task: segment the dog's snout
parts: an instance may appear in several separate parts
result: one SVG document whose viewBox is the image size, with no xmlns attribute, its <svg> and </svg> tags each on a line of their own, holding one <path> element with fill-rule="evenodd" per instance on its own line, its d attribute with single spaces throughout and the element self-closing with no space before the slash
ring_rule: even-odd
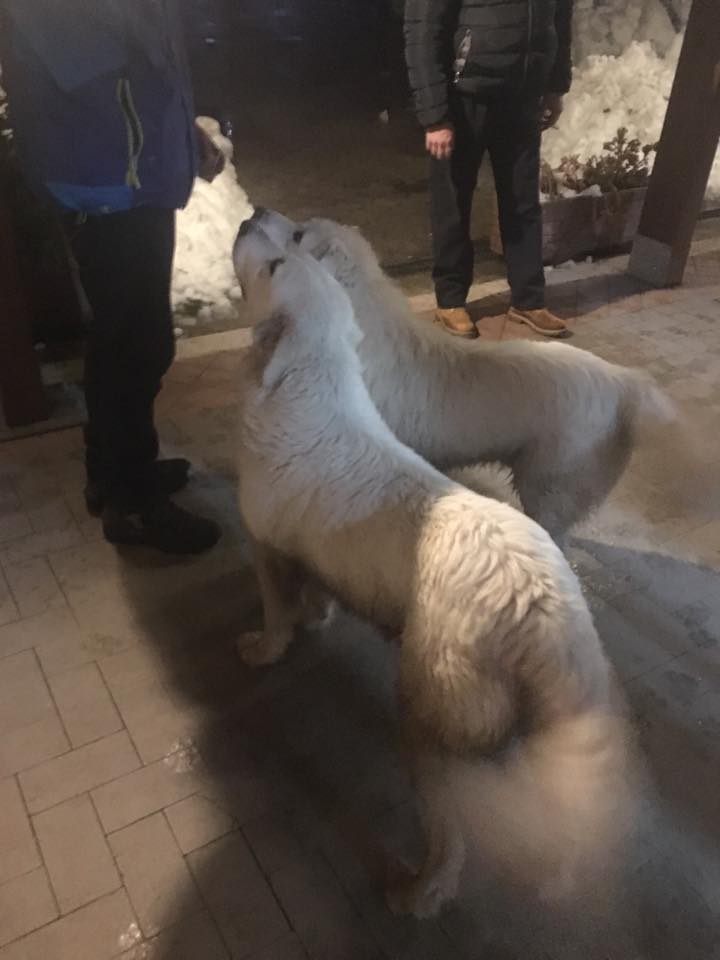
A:
<svg viewBox="0 0 720 960">
<path fill-rule="evenodd" d="M 267 211 L 265 207 L 256 207 L 251 217 L 243 221 L 239 229 L 239 236 L 242 237 L 246 236 L 253 228 L 255 224 L 259 223 Z"/>
<path fill-rule="evenodd" d="M 252 217 L 243 221 L 239 229 L 239 237 L 244 237 L 252 230 L 253 226 L 253 219 Z"/>
</svg>

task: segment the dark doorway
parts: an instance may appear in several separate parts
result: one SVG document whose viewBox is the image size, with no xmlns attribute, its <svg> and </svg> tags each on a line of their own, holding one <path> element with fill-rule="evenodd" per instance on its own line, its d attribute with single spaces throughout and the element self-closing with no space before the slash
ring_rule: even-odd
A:
<svg viewBox="0 0 720 960">
<path fill-rule="evenodd" d="M 427 264 L 430 237 L 427 216 L 427 166 L 421 132 L 411 113 L 403 58 L 401 1 L 397 0 L 185 0 L 199 110 L 231 123 L 239 178 L 254 203 L 274 207 L 298 218 L 319 214 L 359 226 L 372 240 L 387 265 Z M 492 204 L 487 182 L 483 184 L 477 201 L 478 235 L 486 234 Z"/>
</svg>

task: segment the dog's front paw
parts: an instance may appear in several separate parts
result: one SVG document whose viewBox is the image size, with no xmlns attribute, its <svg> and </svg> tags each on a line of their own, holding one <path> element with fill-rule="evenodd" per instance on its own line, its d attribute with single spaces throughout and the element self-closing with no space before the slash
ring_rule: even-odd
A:
<svg viewBox="0 0 720 960">
<path fill-rule="evenodd" d="M 268 635 L 261 631 L 252 631 L 242 635 L 237 642 L 241 658 L 246 665 L 252 667 L 269 666 L 279 661 L 283 656 L 287 648 L 288 642 Z"/>
</svg>

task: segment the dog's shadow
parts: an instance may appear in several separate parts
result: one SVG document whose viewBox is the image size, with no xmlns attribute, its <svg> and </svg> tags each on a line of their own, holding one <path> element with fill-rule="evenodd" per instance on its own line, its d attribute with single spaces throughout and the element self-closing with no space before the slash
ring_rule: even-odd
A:
<svg viewBox="0 0 720 960">
<path fill-rule="evenodd" d="M 126 551 L 123 568 L 125 597 L 151 646 L 162 682 L 196 719 L 191 733 L 168 742 L 168 750 L 183 754 L 181 766 L 196 762 L 209 783 L 201 789 L 232 819 L 234 832 L 205 849 L 199 882 L 234 956 L 250 955 L 282 935 L 284 911 L 313 955 L 346 959 L 384 956 L 378 944 L 380 925 L 387 943 L 417 943 L 418 952 L 428 935 L 409 920 L 396 922 L 385 910 L 381 895 L 388 849 L 418 857 L 420 849 L 408 779 L 395 740 L 394 649 L 366 626 L 341 613 L 328 630 L 301 632 L 282 663 L 255 671 L 243 666 L 236 641 L 243 633 L 261 627 L 261 613 L 255 577 L 243 541 L 233 534 L 217 556 L 173 565 L 143 553 Z M 213 891 L 226 881 L 233 887 L 232 844 L 249 845 L 283 911 L 269 909 L 268 930 L 244 930 L 223 902 L 213 902 Z M 174 927 L 188 915 L 188 905 L 179 902 L 163 926 Z M 175 959 L 176 942 L 158 943 L 159 956 Z M 236 891 L 238 915 L 244 913 L 242 901 L 255 895 L 241 886 Z M 451 947 L 438 924 L 433 934 L 444 950 Z M 295 886 L 312 888 L 312 899 L 298 890 Z M 152 590 L 151 581 L 162 581 L 161 591 Z"/>
<path fill-rule="evenodd" d="M 242 532 L 236 524 L 214 556 L 173 567 L 144 554 L 128 553 L 123 569 L 125 595 L 151 646 L 164 687 L 193 712 L 192 742 L 177 743 L 205 773 L 203 791 L 227 816 L 232 831 L 188 858 L 204 899 L 217 920 L 231 956 L 251 955 L 275 941 L 327 960 L 402 957 L 406 960 L 580 958 L 707 960 L 720 941 L 720 926 L 702 896 L 705 884 L 720 883 L 720 859 L 709 852 L 718 835 L 717 807 L 720 743 L 711 724 L 700 726 L 677 708 L 687 704 L 688 682 L 670 677 L 668 690 L 685 690 L 679 698 L 662 692 L 662 669 L 632 680 L 626 687 L 659 798 L 646 807 L 623 896 L 625 908 L 614 925 L 607 917 L 600 925 L 580 903 L 565 920 L 471 865 L 461 900 L 436 922 L 394 918 L 384 906 L 381 888 L 389 853 L 415 861 L 422 850 L 411 787 L 396 739 L 395 650 L 365 625 L 343 615 L 322 632 L 301 634 L 281 664 L 254 672 L 243 665 L 235 642 L 243 632 L 259 628 L 261 615 L 257 590 Z M 689 650 L 667 664 L 667 674 L 708 673 L 710 688 L 719 671 L 711 636 L 689 630 L 686 610 L 677 627 L 688 631 Z M 254 922 L 247 919 L 257 893 L 234 881 L 248 855 L 256 864 L 258 883 L 271 890 L 270 905 L 260 896 Z M 601 548 L 603 562 L 645 567 L 654 558 L 628 551 L 614 557 Z M 178 901 L 164 926 L 176 929 L 197 905 Z M 664 557 L 664 569 L 676 563 L 675 577 L 707 576 L 707 571 Z M 178 957 L 178 942 L 170 936 L 156 945 L 158 960 Z M 586 541 L 581 547 L 596 554 L 599 546 Z M 649 643 L 657 625 L 646 623 Z"/>
</svg>

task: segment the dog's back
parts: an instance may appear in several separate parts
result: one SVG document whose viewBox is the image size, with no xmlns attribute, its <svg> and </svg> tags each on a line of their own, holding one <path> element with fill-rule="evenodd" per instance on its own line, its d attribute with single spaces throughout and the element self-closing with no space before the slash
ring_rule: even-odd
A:
<svg viewBox="0 0 720 960">
<path fill-rule="evenodd" d="M 316 252 L 349 292 L 364 339 L 358 346 L 365 379 L 374 402 L 398 438 L 443 470 L 485 460 L 499 460 L 512 468 L 525 511 L 558 538 L 603 502 L 625 469 L 634 446 L 653 437 L 654 425 L 673 418 L 669 403 L 649 377 L 639 378 L 635 372 L 563 343 L 460 341 L 446 335 L 412 311 L 406 299 L 381 269 L 370 245 L 354 230 L 328 220 L 310 220 L 300 229 L 303 249 Z"/>
</svg>

